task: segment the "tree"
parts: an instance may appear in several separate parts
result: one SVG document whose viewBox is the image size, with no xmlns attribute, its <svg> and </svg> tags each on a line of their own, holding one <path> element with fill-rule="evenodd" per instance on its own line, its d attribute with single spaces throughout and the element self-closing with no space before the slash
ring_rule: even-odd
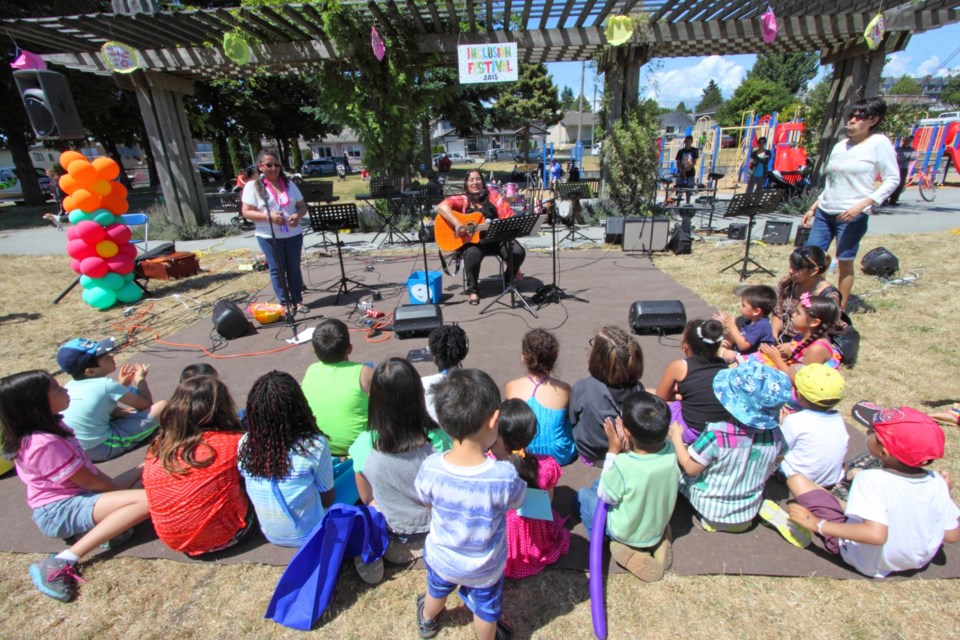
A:
<svg viewBox="0 0 960 640">
<path fill-rule="evenodd" d="M 589 100 L 587 100 L 582 94 L 577 98 L 576 98 L 570 110 L 571 111 L 579 111 L 582 104 L 582 111 L 585 113 L 592 113 L 592 107 Z"/>
<path fill-rule="evenodd" d="M 920 95 L 922 92 L 922 87 L 916 80 L 906 75 L 903 75 L 893 84 L 888 92 L 888 95 Z"/>
<path fill-rule="evenodd" d="M 795 95 L 806 90 L 809 82 L 815 77 L 819 69 L 819 52 L 810 52 L 759 54 L 755 63 L 747 77 L 768 80 L 786 89 L 788 93 Z"/>
<path fill-rule="evenodd" d="M 915 123 L 919 120 L 924 117 L 925 111 L 916 105 L 900 103 L 889 104 L 881 128 L 893 141 L 911 132 Z"/>
<path fill-rule="evenodd" d="M 656 189 L 656 183 L 659 167 L 659 148 L 656 140 L 660 135 L 659 108 L 655 101 L 647 100 L 640 103 L 619 121 L 615 122 L 604 142 L 602 152 L 602 162 L 609 179 L 611 198 L 619 207 L 622 215 L 637 215 L 644 200 L 651 202 Z"/>
<path fill-rule="evenodd" d="M 569 86 L 565 86 L 560 93 L 561 108 L 565 111 L 570 111 L 575 109 L 575 97 L 573 91 Z"/>
<path fill-rule="evenodd" d="M 688 109 L 685 104 L 682 100 L 681 102 L 679 102 L 675 110 L 676 111 L 682 113 L 690 113 L 689 107 Z"/>
<path fill-rule="evenodd" d="M 563 117 L 560 101 L 557 94 L 557 89 L 543 64 L 525 64 L 521 66 L 518 82 L 507 85 L 500 93 L 494 105 L 496 120 L 503 126 L 522 127 L 524 156 L 529 157 L 529 134 L 531 125 L 536 122 L 542 122 L 546 127 L 558 123 Z"/>
<path fill-rule="evenodd" d="M 774 112 L 783 111 L 793 103 L 794 97 L 785 87 L 769 80 L 748 77 L 741 84 L 730 99 L 721 108 L 717 114 L 717 119 L 722 126 L 736 126 L 741 123 L 743 112 L 752 110 L 759 114 L 770 114 Z"/>
<path fill-rule="evenodd" d="M 719 108 L 724 102 L 719 86 L 712 78 L 703 90 L 701 100 L 696 109 L 697 113 Z"/>
<path fill-rule="evenodd" d="M 953 106 L 960 106 L 960 75 L 954 75 L 949 78 L 941 95 L 941 100 L 946 104 Z"/>
<path fill-rule="evenodd" d="M 809 158 L 818 155 L 821 134 L 824 123 L 824 117 L 829 96 L 831 81 L 825 78 L 812 88 L 808 93 L 805 104 L 804 121 L 806 126 L 804 134 L 804 147 Z"/>
</svg>

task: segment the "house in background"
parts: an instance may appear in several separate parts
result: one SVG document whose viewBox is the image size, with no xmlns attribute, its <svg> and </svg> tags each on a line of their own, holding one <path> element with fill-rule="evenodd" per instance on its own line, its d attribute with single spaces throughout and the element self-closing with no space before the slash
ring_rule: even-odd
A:
<svg viewBox="0 0 960 640">
<path fill-rule="evenodd" d="M 329 135 L 320 140 L 313 140 L 305 143 L 310 150 L 312 157 L 307 159 L 338 158 L 346 157 L 351 167 L 358 167 L 363 163 L 364 147 L 359 141 L 357 135 L 352 129 L 344 127 L 339 135 Z"/>
<path fill-rule="evenodd" d="M 684 135 L 687 129 L 693 127 L 695 123 L 694 117 L 686 113 L 676 111 L 660 115 L 660 120 L 661 132 L 666 136 L 679 136 Z"/>
<path fill-rule="evenodd" d="M 483 157 L 489 149 L 503 149 L 512 150 L 521 148 L 523 140 L 523 129 L 499 130 L 484 131 L 479 135 L 461 138 L 447 121 L 437 121 L 431 132 L 431 146 L 442 146 L 446 153 L 459 153 L 465 156 L 478 156 Z M 531 150 L 543 147 L 548 141 L 549 132 L 540 122 L 530 126 Z"/>
<path fill-rule="evenodd" d="M 597 114 L 593 113 L 583 112 L 581 125 L 581 115 L 579 111 L 567 111 L 560 122 L 550 127 L 547 142 L 552 144 L 557 148 L 568 148 L 574 145 L 578 139 L 583 143 L 585 148 L 589 149 L 594 144 L 594 130 L 599 121 Z"/>
</svg>

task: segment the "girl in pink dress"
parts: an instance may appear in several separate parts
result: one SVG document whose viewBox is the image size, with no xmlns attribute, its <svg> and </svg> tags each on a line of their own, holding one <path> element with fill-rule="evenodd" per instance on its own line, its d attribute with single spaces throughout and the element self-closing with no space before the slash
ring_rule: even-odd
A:
<svg viewBox="0 0 960 640">
<path fill-rule="evenodd" d="M 520 516 L 516 510 L 507 511 L 507 534 L 508 552 L 504 576 L 509 578 L 518 579 L 535 575 L 567 553 L 569 549 L 570 533 L 564 526 L 566 518 L 562 519 L 554 508 L 551 521 Z M 550 456 L 525 453 L 525 448 L 533 440 L 537 430 L 537 419 L 530 407 L 521 399 L 510 399 L 502 402 L 498 426 L 500 438 L 495 449 L 498 458 L 511 461 L 516 467 L 519 475 L 527 484 L 530 489 L 546 490 L 552 502 L 554 488 L 562 475 L 560 465 Z"/>
</svg>

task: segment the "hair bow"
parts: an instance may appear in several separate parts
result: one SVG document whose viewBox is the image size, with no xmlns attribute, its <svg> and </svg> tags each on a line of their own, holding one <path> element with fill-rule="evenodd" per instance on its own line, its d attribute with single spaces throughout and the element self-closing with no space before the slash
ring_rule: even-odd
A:
<svg viewBox="0 0 960 640">
<path fill-rule="evenodd" d="M 525 458 L 525 448 L 522 448 L 518 450 L 513 450 L 511 453 L 518 456 L 522 459 Z"/>
<path fill-rule="evenodd" d="M 810 293 L 806 292 L 800 295 L 800 305 L 806 308 L 811 308 L 811 298 Z"/>
</svg>

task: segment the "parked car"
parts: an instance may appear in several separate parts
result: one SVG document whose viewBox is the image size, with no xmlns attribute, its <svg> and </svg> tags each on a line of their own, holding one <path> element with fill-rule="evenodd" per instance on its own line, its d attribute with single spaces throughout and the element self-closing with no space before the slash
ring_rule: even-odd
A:
<svg viewBox="0 0 960 640">
<path fill-rule="evenodd" d="M 726 133 L 721 136 L 721 148 L 734 148 L 737 142 L 735 137 Z"/>
<path fill-rule="evenodd" d="M 353 173 L 352 168 L 346 158 L 322 158 L 305 161 L 302 166 L 300 172 L 305 177 L 316 176 L 333 176 L 337 175 L 336 167 L 338 163 L 343 164 L 346 170 L 346 174 L 349 175 Z"/>
<path fill-rule="evenodd" d="M 8 167 L 0 167 L 0 201 L 8 201 L 12 200 L 20 203 L 23 199 L 23 190 L 19 179 L 17 176 L 15 167 L 10 166 Z M 50 195 L 50 179 L 42 169 L 34 168 L 41 189 L 46 195 Z"/>
<path fill-rule="evenodd" d="M 473 164 L 477 161 L 473 158 L 464 156 L 464 155 L 458 152 L 451 152 L 453 153 L 442 154 L 435 154 L 433 157 L 434 166 L 436 166 L 437 161 L 445 155 L 447 155 L 453 164 Z"/>
<path fill-rule="evenodd" d="M 197 165 L 197 170 L 199 173 L 203 182 L 209 182 L 214 183 L 219 182 L 222 178 L 222 173 L 215 169 L 202 165 Z"/>
<path fill-rule="evenodd" d="M 518 151 L 514 149 L 508 149 L 499 148 L 495 149 L 488 149 L 484 158 L 488 161 L 511 160 L 515 162 L 521 162 L 523 158 L 522 154 Z"/>
</svg>

